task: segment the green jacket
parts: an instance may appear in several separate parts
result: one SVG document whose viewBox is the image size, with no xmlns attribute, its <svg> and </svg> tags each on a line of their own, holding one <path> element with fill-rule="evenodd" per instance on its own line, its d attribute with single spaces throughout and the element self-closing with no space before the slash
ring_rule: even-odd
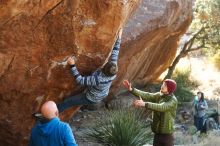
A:
<svg viewBox="0 0 220 146">
<path fill-rule="evenodd" d="M 132 93 L 133 94 L 136 96 L 140 97 L 145 101 L 146 108 L 152 110 L 153 112 L 153 122 L 151 126 L 151 128 L 154 133 L 165 134 L 169 134 L 173 133 L 174 129 L 174 120 L 176 116 L 177 105 L 177 101 L 178 102 L 176 98 L 173 94 L 171 95 L 163 95 L 163 94 L 159 92 L 155 93 L 152 93 L 141 91 L 137 89 L 133 88 Z"/>
</svg>

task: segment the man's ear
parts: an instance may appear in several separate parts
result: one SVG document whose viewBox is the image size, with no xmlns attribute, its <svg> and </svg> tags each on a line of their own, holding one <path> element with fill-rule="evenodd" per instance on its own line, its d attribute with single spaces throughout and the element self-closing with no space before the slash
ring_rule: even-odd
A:
<svg viewBox="0 0 220 146">
<path fill-rule="evenodd" d="M 55 113 L 55 114 L 58 118 L 59 114 L 58 109 Z"/>
</svg>

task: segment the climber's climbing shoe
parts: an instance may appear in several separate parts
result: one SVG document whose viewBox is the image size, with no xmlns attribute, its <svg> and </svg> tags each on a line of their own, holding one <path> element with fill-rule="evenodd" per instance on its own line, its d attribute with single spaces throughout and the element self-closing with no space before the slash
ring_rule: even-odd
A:
<svg viewBox="0 0 220 146">
<path fill-rule="evenodd" d="M 40 113 L 35 112 L 35 113 L 32 114 L 32 116 L 38 120 L 40 120 L 44 119 L 43 115 Z"/>
</svg>

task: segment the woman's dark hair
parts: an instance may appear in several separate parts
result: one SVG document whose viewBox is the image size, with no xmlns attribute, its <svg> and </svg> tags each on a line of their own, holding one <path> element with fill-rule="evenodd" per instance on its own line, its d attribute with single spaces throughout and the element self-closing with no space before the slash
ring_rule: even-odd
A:
<svg viewBox="0 0 220 146">
<path fill-rule="evenodd" d="M 198 94 L 196 95 L 201 94 L 201 96 L 200 100 L 203 101 L 204 101 L 204 93 L 200 91 L 196 93 Z"/>
<path fill-rule="evenodd" d="M 118 68 L 116 64 L 112 62 L 107 62 L 102 69 L 102 72 L 107 76 L 113 76 L 117 74 L 118 70 Z"/>
</svg>

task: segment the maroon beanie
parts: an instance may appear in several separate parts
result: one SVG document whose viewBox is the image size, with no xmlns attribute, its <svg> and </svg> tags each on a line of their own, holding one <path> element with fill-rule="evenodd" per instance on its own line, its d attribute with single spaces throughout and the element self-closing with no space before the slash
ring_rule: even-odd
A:
<svg viewBox="0 0 220 146">
<path fill-rule="evenodd" d="M 176 89 L 176 82 L 175 81 L 170 79 L 167 79 L 163 81 L 166 83 L 166 84 L 169 94 L 172 94 Z"/>
</svg>

